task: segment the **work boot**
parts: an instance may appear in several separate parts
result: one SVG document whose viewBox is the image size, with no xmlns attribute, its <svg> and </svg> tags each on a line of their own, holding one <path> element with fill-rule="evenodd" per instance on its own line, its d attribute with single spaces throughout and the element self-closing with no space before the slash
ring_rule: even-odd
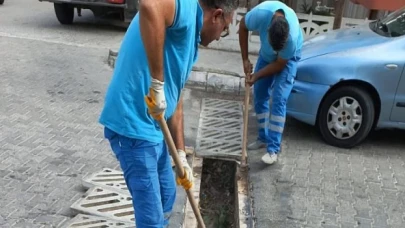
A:
<svg viewBox="0 0 405 228">
<path fill-rule="evenodd" d="M 262 157 L 262 161 L 265 163 L 270 165 L 276 162 L 277 162 L 277 154 L 273 153 L 268 153 L 268 152 Z"/>
<path fill-rule="evenodd" d="M 266 144 L 259 140 L 255 140 L 257 141 L 250 143 L 252 144 L 249 144 L 247 148 L 249 149 L 247 150 L 259 150 L 257 149 L 265 148 L 266 146 Z"/>
</svg>

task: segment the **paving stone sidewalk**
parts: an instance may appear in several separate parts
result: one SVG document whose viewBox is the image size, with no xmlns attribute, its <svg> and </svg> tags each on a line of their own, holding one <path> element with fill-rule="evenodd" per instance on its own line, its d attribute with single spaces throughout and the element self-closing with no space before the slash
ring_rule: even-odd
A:
<svg viewBox="0 0 405 228">
<path fill-rule="evenodd" d="M 59 227 L 78 213 L 70 209 L 71 205 L 85 193 L 86 189 L 82 187 L 82 178 L 106 168 L 120 170 L 117 162 L 103 136 L 103 128 L 97 121 L 101 110 L 106 88 L 110 80 L 112 71 L 106 61 L 106 49 L 85 49 L 75 46 L 52 44 L 37 41 L 0 37 L 0 48 L 0 54 L 3 58 L 0 70 L 0 144 L 0 228 L 14 228 Z M 195 134 L 191 127 L 197 127 L 198 113 L 192 96 L 188 94 L 184 105 L 189 114 L 185 117 L 186 144 L 192 147 L 195 142 Z M 178 186 L 178 195 L 171 222 L 171 227 L 179 227 L 183 221 L 185 201 L 185 192 Z"/>
<path fill-rule="evenodd" d="M 48 44 L 36 41 L 20 40 L 2 37 L 0 41 L 0 47 L 7 47 L 14 52 L 6 52 L 5 48 L 0 48 L 0 56 L 4 56 L 0 73 L 0 83 L 2 87 L 0 95 L 0 180 L 1 192 L 0 227 L 56 227 L 73 215 L 69 206 L 83 194 L 80 181 L 82 176 L 99 170 L 104 167 L 115 168 L 117 163 L 109 151 L 107 145 L 103 140 L 102 129 L 97 123 L 103 92 L 109 72 L 108 68 L 100 64 L 99 50 L 86 50 L 63 45 Z"/>
<path fill-rule="evenodd" d="M 117 169 L 118 165 L 102 135 L 102 127 L 96 122 L 101 109 L 105 91 L 111 76 L 111 70 L 106 60 L 107 49 L 94 49 L 29 40 L 0 37 L 0 50 L 0 56 L 4 57 L 0 69 L 0 154 L 0 227 L 57 227 L 76 214 L 69 207 L 86 192 L 81 186 L 82 177 L 105 168 Z M 314 128 L 289 119 L 285 133 L 283 153 L 278 164 L 270 167 L 265 166 L 259 161 L 264 151 L 249 151 L 253 203 L 257 227 L 405 227 L 404 215 L 405 207 L 405 144 L 403 140 L 404 131 L 384 131 L 372 137 L 360 147 L 352 150 L 343 150 L 328 146 L 319 140 Z M 201 102 L 192 97 L 204 97 L 206 93 L 196 90 L 188 90 L 186 124 L 186 143 L 193 146 L 198 125 L 197 121 Z M 211 59 L 201 63 L 200 67 L 218 70 L 241 69 L 238 55 L 212 52 L 205 52 L 214 54 Z M 180 225 L 183 201 L 176 204 L 173 224 Z M 252 116 L 249 121 L 251 128 L 249 133 L 250 139 L 255 137 L 255 120 Z M 244 81 L 239 80 L 239 94 Z M 208 92 L 208 73 L 206 87 Z"/>
<path fill-rule="evenodd" d="M 292 119 L 288 119 L 283 142 L 283 150 L 278 163 L 272 166 L 264 165 L 260 160 L 265 151 L 248 151 L 250 169 L 249 176 L 252 189 L 252 199 L 257 228 L 280 227 L 286 228 L 293 227 L 358 227 L 401 228 L 405 227 L 405 144 L 403 140 L 404 131 L 384 131 L 375 133 L 363 144 L 357 148 L 349 150 L 340 149 L 326 145 L 321 139 L 313 127 L 300 123 Z M 251 115 L 249 119 L 249 140 L 254 140 L 256 136 L 256 122 L 255 117 Z"/>
<path fill-rule="evenodd" d="M 71 205 L 84 195 L 88 190 L 81 185 L 83 177 L 100 171 L 104 168 L 120 169 L 118 164 L 103 136 L 103 128 L 97 122 L 102 106 L 106 89 L 111 78 L 112 70 L 107 61 L 107 49 L 84 48 L 70 45 L 49 43 L 39 41 L 1 37 L 0 42 L 0 51 L 0 56 L 4 56 L 0 70 L 0 83 L 3 87 L 0 91 L 0 181 L 0 193 L 0 227 L 27 227 L 31 228 L 42 227 L 60 227 L 78 213 L 70 209 Z M 188 85 L 184 95 L 185 123 L 185 141 L 188 146 L 195 146 L 202 97 L 234 99 L 234 95 L 229 96 L 198 89 L 189 89 L 193 86 Z M 171 221 L 170 228 L 179 227 L 183 221 L 185 201 L 186 197 L 182 188 L 178 186 L 178 196 Z M 197 73 L 204 73 L 201 67 Z M 219 71 L 224 68 L 210 68 Z"/>
</svg>

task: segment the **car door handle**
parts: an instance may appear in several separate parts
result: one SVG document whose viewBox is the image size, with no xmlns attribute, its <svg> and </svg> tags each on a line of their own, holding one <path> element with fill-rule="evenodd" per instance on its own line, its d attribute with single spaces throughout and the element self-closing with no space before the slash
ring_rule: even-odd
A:
<svg viewBox="0 0 405 228">
<path fill-rule="evenodd" d="M 385 67 L 392 70 L 397 68 L 399 66 L 395 64 L 386 64 Z"/>
<path fill-rule="evenodd" d="M 405 108 L 405 102 L 399 102 L 395 105 L 398 107 Z"/>
</svg>

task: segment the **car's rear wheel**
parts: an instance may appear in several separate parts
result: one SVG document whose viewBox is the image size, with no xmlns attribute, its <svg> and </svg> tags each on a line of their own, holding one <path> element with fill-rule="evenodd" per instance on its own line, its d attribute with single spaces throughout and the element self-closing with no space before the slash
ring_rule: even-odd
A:
<svg viewBox="0 0 405 228">
<path fill-rule="evenodd" d="M 321 134 L 325 142 L 333 146 L 344 148 L 351 148 L 360 144 L 368 135 L 372 128 L 375 114 L 374 104 L 370 95 L 364 90 L 360 88 L 352 86 L 346 86 L 337 89 L 328 94 L 321 105 L 318 117 L 318 126 Z"/>
<path fill-rule="evenodd" d="M 1 6 L 4 2 L 4 0 L 0 0 L 0 4 Z"/>
<path fill-rule="evenodd" d="M 54 3 L 54 8 L 56 16 L 58 20 L 61 24 L 71 24 L 73 23 L 74 15 L 74 7 L 68 4 L 58 3 Z"/>
</svg>

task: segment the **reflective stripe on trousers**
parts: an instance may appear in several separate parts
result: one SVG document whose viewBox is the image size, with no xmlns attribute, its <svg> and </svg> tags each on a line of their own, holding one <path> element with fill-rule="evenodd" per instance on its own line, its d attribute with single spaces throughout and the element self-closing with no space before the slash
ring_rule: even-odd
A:
<svg viewBox="0 0 405 228">
<path fill-rule="evenodd" d="M 286 107 L 287 101 L 293 87 L 293 84 L 296 71 L 296 61 L 290 60 L 283 71 L 276 75 L 263 78 L 256 82 L 253 89 L 254 105 L 258 123 L 258 140 L 267 143 L 267 151 L 270 152 L 279 153 L 281 145 L 282 135 L 283 134 L 286 116 Z M 264 67 L 269 63 L 262 60 L 263 59 L 259 56 L 255 69 L 255 73 Z M 271 99 L 271 105 L 269 105 L 270 97 Z"/>
<path fill-rule="evenodd" d="M 267 135 L 268 122 L 269 116 L 269 112 L 263 112 L 265 113 L 260 113 L 256 114 L 257 122 L 259 130 L 259 139 L 264 142 L 265 142 L 265 135 Z"/>
</svg>

